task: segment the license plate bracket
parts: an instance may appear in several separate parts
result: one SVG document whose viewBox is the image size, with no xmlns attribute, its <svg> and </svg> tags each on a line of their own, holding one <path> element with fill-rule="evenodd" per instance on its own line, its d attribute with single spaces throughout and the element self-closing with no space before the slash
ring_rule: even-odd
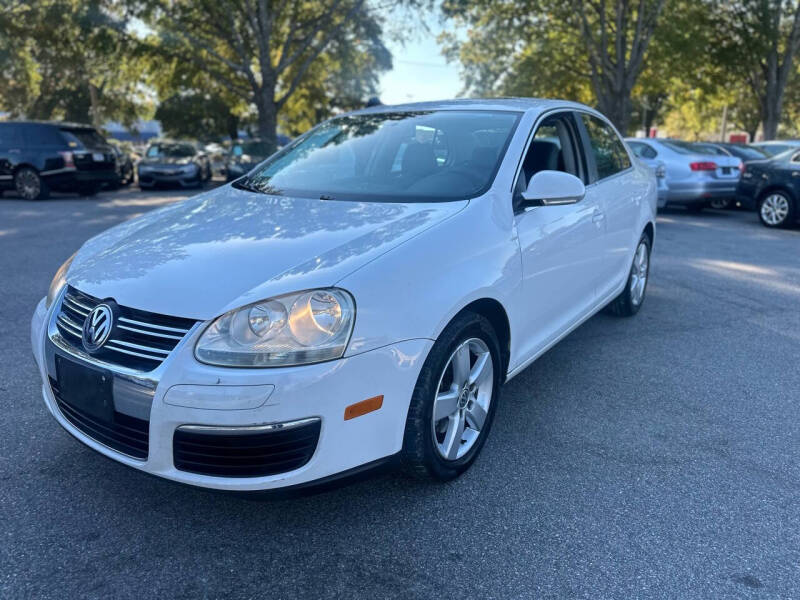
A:
<svg viewBox="0 0 800 600">
<path fill-rule="evenodd" d="M 730 175 L 731 173 L 731 168 L 729 167 L 722 167 L 722 174 L 725 175 Z"/>
<path fill-rule="evenodd" d="M 113 375 L 107 370 L 93 368 L 70 360 L 60 355 L 55 355 L 55 362 L 59 393 L 63 401 L 91 417 L 105 423 L 114 422 Z"/>
</svg>

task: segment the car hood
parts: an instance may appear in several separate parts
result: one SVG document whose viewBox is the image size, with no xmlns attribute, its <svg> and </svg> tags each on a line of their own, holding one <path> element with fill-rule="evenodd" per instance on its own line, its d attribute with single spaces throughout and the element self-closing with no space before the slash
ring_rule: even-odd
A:
<svg viewBox="0 0 800 600">
<path fill-rule="evenodd" d="M 112 298 L 120 304 L 152 312 L 208 320 L 226 311 L 271 296 L 314 287 L 331 286 L 357 268 L 464 208 L 468 201 L 432 203 L 381 203 L 333 201 L 265 195 L 226 186 L 150 213 L 117 226 L 89 240 L 76 255 L 66 276 L 69 284 L 100 299 Z"/>
</svg>

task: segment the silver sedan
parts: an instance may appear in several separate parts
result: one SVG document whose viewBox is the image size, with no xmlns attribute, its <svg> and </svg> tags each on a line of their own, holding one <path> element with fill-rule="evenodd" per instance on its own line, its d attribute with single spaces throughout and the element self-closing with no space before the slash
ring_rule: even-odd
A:
<svg viewBox="0 0 800 600">
<path fill-rule="evenodd" d="M 635 155 L 655 169 L 662 165 L 665 172 L 665 185 L 667 189 L 662 192 L 665 205 L 681 205 L 690 210 L 698 212 L 715 200 L 723 200 L 730 201 L 734 196 L 740 176 L 741 160 L 736 157 L 701 153 L 689 143 L 675 140 L 656 138 L 630 138 L 626 140 Z"/>
</svg>

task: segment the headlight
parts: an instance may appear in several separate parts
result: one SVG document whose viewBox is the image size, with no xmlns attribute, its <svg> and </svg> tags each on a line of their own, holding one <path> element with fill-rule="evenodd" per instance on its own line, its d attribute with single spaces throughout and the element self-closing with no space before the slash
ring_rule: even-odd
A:
<svg viewBox="0 0 800 600">
<path fill-rule="evenodd" d="M 183 165 L 181 168 L 182 171 L 186 173 L 191 173 L 195 172 L 197 167 L 194 163 L 190 163 L 190 164 Z"/>
<path fill-rule="evenodd" d="M 55 274 L 50 284 L 46 299 L 46 308 L 50 307 L 66 283 L 65 275 L 76 253 L 75 253 L 67 259 L 59 268 Z"/>
<path fill-rule="evenodd" d="M 224 314 L 206 328 L 196 345 L 195 354 L 198 360 L 208 364 L 236 367 L 269 367 L 307 364 L 340 358 L 344 353 L 354 325 L 355 305 L 350 294 L 340 289 L 318 289 L 275 297 Z"/>
</svg>

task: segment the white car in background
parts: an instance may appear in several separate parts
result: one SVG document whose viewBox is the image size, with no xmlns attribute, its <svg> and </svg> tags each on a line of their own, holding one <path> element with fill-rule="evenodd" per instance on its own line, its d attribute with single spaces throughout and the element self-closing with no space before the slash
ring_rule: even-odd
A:
<svg viewBox="0 0 800 600">
<path fill-rule="evenodd" d="M 618 133 L 600 113 L 580 104 L 546 100 L 512 99 L 439 102 L 367 109 L 326 121 L 291 143 L 243 179 L 121 224 L 89 240 L 61 267 L 33 315 L 31 337 L 46 406 L 63 429 L 91 448 L 133 468 L 188 484 L 228 490 L 260 490 L 305 485 L 361 470 L 398 457 L 409 471 L 436 480 L 452 479 L 472 464 L 486 440 L 498 405 L 499 387 L 596 312 L 607 306 L 618 315 L 635 315 L 644 301 L 655 231 L 656 183 L 649 169 L 631 158 Z"/>
</svg>

